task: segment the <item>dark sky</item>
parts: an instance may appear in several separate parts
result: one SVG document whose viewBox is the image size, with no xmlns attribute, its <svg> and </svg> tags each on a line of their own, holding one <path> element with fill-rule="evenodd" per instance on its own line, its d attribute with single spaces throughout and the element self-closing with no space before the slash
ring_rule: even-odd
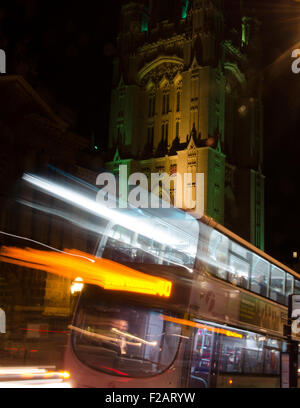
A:
<svg viewBox="0 0 300 408">
<path fill-rule="evenodd" d="M 8 61 L 7 73 L 21 73 L 31 84 L 67 122 L 72 121 L 76 130 L 88 137 L 94 131 L 99 145 L 105 143 L 108 126 L 109 110 L 109 92 L 111 81 L 111 65 L 116 35 L 117 20 L 119 13 L 119 1 L 102 2 L 93 0 L 80 1 L 74 0 L 10 0 L 1 2 L 0 11 L 0 46 L 6 50 Z"/>
<path fill-rule="evenodd" d="M 101 1 L 91 0 L 80 1 L 72 0 L 2 0 L 0 7 L 0 48 L 6 49 L 8 60 L 8 73 L 21 73 L 30 83 L 66 121 L 73 123 L 74 129 L 88 138 L 95 131 L 96 142 L 101 148 L 105 147 L 108 132 L 112 58 L 115 51 L 115 43 L 120 6 L 120 0 Z M 264 171 L 266 178 L 266 251 L 286 262 L 294 249 L 300 251 L 298 198 L 299 184 L 298 180 L 300 143 L 300 75 L 291 74 L 290 48 L 300 40 L 300 6 L 291 0 L 244 0 L 246 4 L 256 7 L 262 21 L 263 69 L 265 76 L 265 150 Z M 234 4 L 239 7 L 240 0 L 226 0 Z M 286 57 L 278 61 L 276 60 L 287 51 Z"/>
<path fill-rule="evenodd" d="M 262 29 L 262 37 L 264 53 L 264 65 L 265 87 L 264 103 L 265 113 L 265 145 L 264 172 L 266 176 L 266 251 L 286 262 L 291 261 L 292 250 L 300 251 L 299 229 L 300 225 L 299 202 L 299 164 L 300 140 L 299 136 L 300 122 L 300 75 L 293 74 L 291 70 L 292 59 L 291 50 L 295 48 L 300 48 L 300 3 L 286 0 L 264 0 L 259 8 L 263 24 Z"/>
</svg>

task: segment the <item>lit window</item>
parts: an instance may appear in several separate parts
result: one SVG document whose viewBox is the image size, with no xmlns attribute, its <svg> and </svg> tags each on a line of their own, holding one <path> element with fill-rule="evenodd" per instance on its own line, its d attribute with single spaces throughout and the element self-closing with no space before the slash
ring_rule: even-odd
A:
<svg viewBox="0 0 300 408">
<path fill-rule="evenodd" d="M 284 300 L 285 280 L 285 272 L 277 267 L 273 266 L 272 267 L 271 272 L 270 293 L 270 298 L 275 301 L 284 304 L 285 298 Z"/>
</svg>

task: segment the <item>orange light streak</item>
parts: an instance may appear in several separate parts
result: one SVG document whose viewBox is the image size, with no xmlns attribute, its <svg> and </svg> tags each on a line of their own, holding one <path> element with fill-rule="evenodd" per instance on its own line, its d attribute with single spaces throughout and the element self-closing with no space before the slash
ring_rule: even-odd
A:
<svg viewBox="0 0 300 408">
<path fill-rule="evenodd" d="M 27 248 L 23 249 L 15 247 L 7 247 L 3 246 L 0 250 L 0 261 L 30 268 L 41 270 L 61 276 L 73 280 L 78 276 L 82 277 L 84 283 L 96 285 L 108 290 L 114 290 L 131 292 L 166 297 L 170 297 L 173 283 L 167 280 L 140 272 L 128 267 L 107 259 L 97 258 L 79 251 L 65 249 L 64 253 L 60 252 L 36 250 L 31 248 Z"/>
<path fill-rule="evenodd" d="M 238 333 L 225 329 L 214 327 L 209 326 L 199 323 L 184 319 L 177 318 L 163 315 L 161 315 L 162 319 L 166 321 L 168 321 L 182 325 L 193 327 L 201 329 L 205 329 L 212 332 L 216 333 L 223 334 L 229 337 L 241 338 L 242 340 L 243 336 L 243 335 L 239 333 Z"/>
</svg>

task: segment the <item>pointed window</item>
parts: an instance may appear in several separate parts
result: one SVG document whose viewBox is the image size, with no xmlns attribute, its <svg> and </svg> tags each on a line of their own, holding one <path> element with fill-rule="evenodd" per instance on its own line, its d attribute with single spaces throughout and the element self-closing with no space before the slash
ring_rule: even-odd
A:
<svg viewBox="0 0 300 408">
<path fill-rule="evenodd" d="M 163 95 L 162 106 L 162 113 L 163 115 L 168 113 L 169 111 L 169 104 L 170 100 L 169 95 L 168 93 L 164 93 Z"/>
<path fill-rule="evenodd" d="M 153 148 L 154 138 L 154 126 L 150 126 L 149 128 L 148 126 L 148 131 L 147 144 Z"/>
<path fill-rule="evenodd" d="M 154 142 L 154 126 L 151 127 L 151 131 L 150 142 L 153 150 Z"/>
<path fill-rule="evenodd" d="M 152 98 L 152 118 L 155 114 L 155 107 L 156 99 L 155 94 Z"/>
<path fill-rule="evenodd" d="M 176 138 L 179 138 L 179 122 L 176 122 Z"/>
<path fill-rule="evenodd" d="M 148 116 L 150 119 L 152 112 L 152 99 L 153 98 L 149 97 L 148 106 Z"/>
<path fill-rule="evenodd" d="M 155 113 L 155 104 L 156 100 L 155 95 L 150 95 L 148 101 L 148 117 L 150 118 L 154 117 Z"/>
<path fill-rule="evenodd" d="M 181 111 L 180 110 L 180 98 L 181 96 L 179 90 L 177 93 L 176 109 L 177 112 Z"/>
</svg>

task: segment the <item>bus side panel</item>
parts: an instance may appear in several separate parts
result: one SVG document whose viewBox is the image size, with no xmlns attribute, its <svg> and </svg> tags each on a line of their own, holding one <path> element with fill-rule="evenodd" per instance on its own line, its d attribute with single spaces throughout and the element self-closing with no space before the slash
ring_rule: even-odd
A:
<svg viewBox="0 0 300 408">
<path fill-rule="evenodd" d="M 193 316 L 198 318 L 236 326 L 245 329 L 265 330 L 277 336 L 283 337 L 283 327 L 286 320 L 287 322 L 287 308 L 247 291 L 213 277 L 199 275 L 192 289 L 190 309 Z"/>
<path fill-rule="evenodd" d="M 218 376 L 217 387 L 220 388 L 280 388 L 280 376 L 260 376 L 248 375 L 242 374 L 244 375 L 228 374 L 219 374 Z"/>
</svg>

